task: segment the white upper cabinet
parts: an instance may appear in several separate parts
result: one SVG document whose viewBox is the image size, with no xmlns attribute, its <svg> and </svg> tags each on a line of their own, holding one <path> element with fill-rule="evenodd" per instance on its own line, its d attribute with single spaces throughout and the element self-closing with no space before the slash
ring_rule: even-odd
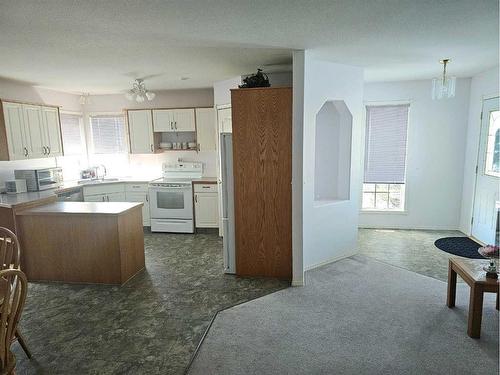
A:
<svg viewBox="0 0 500 375">
<path fill-rule="evenodd" d="M 154 132 L 193 132 L 196 130 L 195 121 L 195 110 L 191 108 L 189 109 L 154 109 L 153 114 Z"/>
<path fill-rule="evenodd" d="M 174 112 L 174 125 L 175 131 L 182 132 L 193 132 L 196 130 L 195 121 L 195 109 L 175 109 Z"/>
<path fill-rule="evenodd" d="M 42 110 L 41 106 L 23 104 L 24 124 L 27 144 L 26 145 L 28 152 L 28 158 L 44 158 L 47 154 L 47 150 L 44 144 L 44 136 L 42 114 Z"/>
<path fill-rule="evenodd" d="M 13 160 L 54 157 L 63 155 L 63 151 L 59 118 L 59 109 L 56 107 L 48 107 L 36 105 L 17 103 L 3 102 L 3 118 L 5 126 L 8 154 L 7 156 L 0 153 L 1 160 Z M 2 133 L 2 128 L 0 122 L 0 147 L 2 143 L 1 131 Z"/>
<path fill-rule="evenodd" d="M 3 102 L 3 116 L 4 120 L 8 155 L 2 155 L 2 159 L 7 160 L 16 160 L 28 158 L 28 153 L 26 145 L 27 144 L 25 134 L 22 104 Z"/>
<path fill-rule="evenodd" d="M 174 110 L 153 110 L 153 126 L 154 132 L 175 132 L 174 125 Z"/>
<path fill-rule="evenodd" d="M 47 157 L 54 157 L 63 155 L 63 150 L 61 134 L 61 130 L 59 116 L 59 112 L 58 108 L 54 107 L 42 107 L 43 131 L 44 137 L 44 141 L 43 143 L 46 148 L 45 151 Z"/>
<path fill-rule="evenodd" d="M 196 127 L 198 147 L 198 151 L 216 151 L 216 136 L 217 132 L 215 110 L 212 108 L 196 108 Z"/>
<path fill-rule="evenodd" d="M 220 109 L 217 111 L 217 115 L 219 132 L 225 132 L 232 133 L 232 117 L 231 108 L 223 108 L 225 109 Z"/>
<path fill-rule="evenodd" d="M 150 110 L 127 110 L 128 118 L 128 122 L 130 141 L 130 152 L 137 154 L 148 154 L 154 153 L 154 138 L 153 134 L 152 111 Z"/>
</svg>

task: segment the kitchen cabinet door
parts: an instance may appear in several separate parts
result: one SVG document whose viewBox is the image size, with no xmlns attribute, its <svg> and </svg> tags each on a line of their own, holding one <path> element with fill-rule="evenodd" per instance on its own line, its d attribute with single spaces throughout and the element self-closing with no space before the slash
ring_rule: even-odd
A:
<svg viewBox="0 0 500 375">
<path fill-rule="evenodd" d="M 110 202 L 126 202 L 126 196 L 125 192 L 120 192 L 116 193 L 111 193 L 107 194 L 107 201 Z"/>
<path fill-rule="evenodd" d="M 212 108 L 196 108 L 196 126 L 198 149 L 200 151 L 216 151 L 216 133 L 217 135 L 216 125 L 215 110 Z"/>
<path fill-rule="evenodd" d="M 8 149 L 8 154 L 9 160 L 16 160 L 28 158 L 28 152 L 26 142 L 24 123 L 24 119 L 22 105 L 17 103 L 13 103 L 3 102 L 3 114 L 6 128 L 6 132 Z"/>
<path fill-rule="evenodd" d="M 143 222 L 143 226 L 149 226 L 151 225 L 150 220 L 150 216 L 149 197 L 148 193 L 137 193 L 127 192 L 126 195 L 126 201 L 129 202 L 142 202 L 143 204 L 142 208 Z"/>
<path fill-rule="evenodd" d="M 175 131 L 182 132 L 186 131 L 190 131 L 194 132 L 196 130 L 195 123 L 195 113 L 194 109 L 175 109 L 174 112 L 174 125 Z"/>
<path fill-rule="evenodd" d="M 44 136 L 44 144 L 47 150 L 47 156 L 50 157 L 63 156 L 63 150 L 59 117 L 59 112 L 58 108 L 52 107 L 42 107 L 42 112 Z"/>
<path fill-rule="evenodd" d="M 232 115 L 231 108 L 218 109 L 217 114 L 218 128 L 220 133 L 222 132 L 226 132 L 231 133 L 232 131 Z"/>
<path fill-rule="evenodd" d="M 128 122 L 130 142 L 130 153 L 135 154 L 149 154 L 154 153 L 154 142 L 152 118 L 152 114 L 151 110 L 130 110 L 127 112 L 128 116 Z"/>
<path fill-rule="evenodd" d="M 218 202 L 217 193 L 196 193 L 195 196 L 195 223 L 197 228 L 218 228 Z"/>
<path fill-rule="evenodd" d="M 106 202 L 107 200 L 107 195 L 105 194 L 100 194 L 96 195 L 84 196 L 84 201 L 87 202 Z"/>
<path fill-rule="evenodd" d="M 25 132 L 26 146 L 28 153 L 28 158 L 42 158 L 47 157 L 47 150 L 44 144 L 43 123 L 41 106 L 29 105 L 22 105 L 23 109 L 24 125 Z"/>
<path fill-rule="evenodd" d="M 174 125 L 174 110 L 153 110 L 153 128 L 154 132 L 175 132 Z"/>
</svg>

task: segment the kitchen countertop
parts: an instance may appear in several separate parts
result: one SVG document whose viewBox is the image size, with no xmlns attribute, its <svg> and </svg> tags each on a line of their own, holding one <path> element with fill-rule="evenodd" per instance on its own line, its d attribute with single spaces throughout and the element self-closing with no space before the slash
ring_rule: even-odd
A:
<svg viewBox="0 0 500 375">
<path fill-rule="evenodd" d="M 141 207 L 144 203 L 120 202 L 55 202 L 44 205 L 26 209 L 18 212 L 17 215 L 25 216 L 28 215 L 50 215 L 73 214 L 111 215 L 119 215 L 137 207 Z"/>
<path fill-rule="evenodd" d="M 93 185 L 101 185 L 121 183 L 147 183 L 158 178 L 159 177 L 139 177 L 129 176 L 131 177 L 115 178 L 110 178 L 102 180 L 95 180 L 84 183 L 78 183 L 78 181 L 73 181 L 65 182 L 60 188 L 47 190 L 38 192 L 31 192 L 15 194 L 0 194 L 0 207 L 9 208 L 17 207 L 32 202 L 40 200 L 53 198 L 55 196 L 59 193 L 74 189 L 78 187 L 81 187 Z M 198 179 L 193 179 L 193 183 L 205 184 L 213 184 L 217 183 L 217 177 L 203 177 Z"/>
<path fill-rule="evenodd" d="M 217 178 L 215 177 L 203 177 L 196 179 L 192 179 L 192 182 L 198 184 L 216 184 L 217 182 Z"/>
<path fill-rule="evenodd" d="M 37 192 L 31 192 L 16 194 L 0 194 L 0 207 L 7 208 L 11 208 L 21 206 L 28 203 L 41 200 L 54 198 L 56 195 L 55 189 L 50 189 L 52 190 L 48 190 Z"/>
</svg>

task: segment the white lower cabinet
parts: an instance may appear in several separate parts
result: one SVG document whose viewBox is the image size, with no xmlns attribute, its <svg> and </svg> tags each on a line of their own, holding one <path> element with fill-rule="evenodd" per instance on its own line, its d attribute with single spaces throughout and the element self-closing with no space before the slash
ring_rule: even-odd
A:
<svg viewBox="0 0 500 375">
<path fill-rule="evenodd" d="M 194 189 L 195 222 L 196 228 L 218 228 L 218 203 L 217 184 L 195 184 Z"/>
<path fill-rule="evenodd" d="M 127 192 L 126 195 L 126 201 L 129 202 L 142 202 L 143 204 L 142 208 L 143 220 L 143 226 L 151 226 L 150 214 L 149 197 L 148 193 L 146 192 Z"/>
<path fill-rule="evenodd" d="M 116 183 L 100 185 L 99 184 L 84 186 L 84 202 L 139 202 L 143 203 L 142 210 L 143 222 L 143 226 L 150 226 L 150 213 L 148 189 L 148 183 L 125 183 Z"/>
</svg>

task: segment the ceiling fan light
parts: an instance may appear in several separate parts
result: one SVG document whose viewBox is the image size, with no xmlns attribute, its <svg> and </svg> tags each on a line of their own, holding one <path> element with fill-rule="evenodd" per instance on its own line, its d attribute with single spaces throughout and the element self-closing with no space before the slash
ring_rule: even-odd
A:
<svg viewBox="0 0 500 375">
<path fill-rule="evenodd" d="M 136 100 L 136 102 L 141 103 L 145 101 L 145 99 L 143 95 L 137 95 Z"/>
<path fill-rule="evenodd" d="M 146 92 L 146 96 L 149 101 L 151 101 L 155 98 L 156 94 L 152 92 L 148 92 L 150 91 Z"/>
</svg>

